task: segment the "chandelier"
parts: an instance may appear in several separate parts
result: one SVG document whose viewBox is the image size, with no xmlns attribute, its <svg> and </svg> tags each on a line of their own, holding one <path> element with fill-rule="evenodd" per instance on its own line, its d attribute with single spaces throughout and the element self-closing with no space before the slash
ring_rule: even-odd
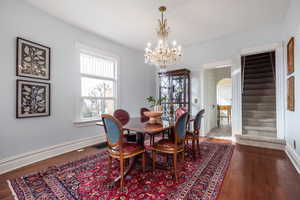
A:
<svg viewBox="0 0 300 200">
<path fill-rule="evenodd" d="M 162 70 L 166 70 L 167 65 L 172 65 L 176 64 L 180 62 L 182 57 L 182 53 L 181 46 L 177 44 L 174 40 L 170 48 L 170 46 L 168 41 L 168 37 L 170 30 L 170 29 L 167 24 L 167 19 L 164 19 L 164 12 L 166 11 L 166 7 L 162 6 L 158 9 L 161 13 L 161 19 L 157 20 L 159 21 L 159 27 L 157 30 L 158 42 L 155 48 L 153 49 L 151 48 L 151 44 L 150 42 L 148 43 L 146 48 L 145 49 L 145 63 L 154 65 L 158 66 Z"/>
</svg>

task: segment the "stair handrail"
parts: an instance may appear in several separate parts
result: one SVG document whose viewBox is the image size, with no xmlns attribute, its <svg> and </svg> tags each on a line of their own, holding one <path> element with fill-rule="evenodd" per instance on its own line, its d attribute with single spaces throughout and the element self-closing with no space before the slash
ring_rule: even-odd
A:
<svg viewBox="0 0 300 200">
<path fill-rule="evenodd" d="M 275 68 L 273 60 L 273 54 L 274 53 L 270 52 L 270 56 L 271 62 L 272 70 L 274 81 L 275 83 L 276 81 Z"/>
<path fill-rule="evenodd" d="M 243 60 L 242 65 L 242 70 L 241 68 L 242 72 L 242 85 L 241 87 L 242 91 L 242 95 L 244 92 L 244 78 L 245 68 L 246 56 L 242 56 L 242 62 Z"/>
</svg>

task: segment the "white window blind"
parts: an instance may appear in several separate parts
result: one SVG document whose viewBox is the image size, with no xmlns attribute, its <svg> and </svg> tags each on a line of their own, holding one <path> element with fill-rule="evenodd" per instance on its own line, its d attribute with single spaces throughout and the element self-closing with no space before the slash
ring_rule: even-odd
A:
<svg viewBox="0 0 300 200">
<path fill-rule="evenodd" d="M 88 120 L 93 120 L 100 119 L 101 114 L 105 113 L 112 114 L 116 106 L 117 99 L 117 95 L 116 84 L 117 86 L 116 69 L 117 64 L 114 59 L 103 56 L 93 52 L 80 51 L 80 56 L 81 80 L 81 108 L 80 115 L 81 119 Z"/>
</svg>

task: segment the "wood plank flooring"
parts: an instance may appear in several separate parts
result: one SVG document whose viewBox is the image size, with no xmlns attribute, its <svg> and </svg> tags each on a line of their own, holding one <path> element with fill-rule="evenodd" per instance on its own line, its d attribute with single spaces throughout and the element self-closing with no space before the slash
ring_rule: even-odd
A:
<svg viewBox="0 0 300 200">
<path fill-rule="evenodd" d="M 246 146 L 240 145 L 236 145 L 236 147 L 219 196 L 219 200 L 300 200 L 300 176 L 294 168 L 286 155 L 283 151 L 272 150 Z M 49 166 L 57 164 L 61 164 L 69 161 L 76 160 L 81 158 L 99 152 L 100 148 L 96 146 L 86 148 L 84 151 L 80 152 L 76 151 L 68 153 L 27 166 L 2 175 L 0 175 L 0 200 L 14 200 L 6 181 L 8 179 L 15 178 L 34 172 L 39 171 Z M 215 142 L 229 142 L 229 141 L 213 139 L 208 139 Z"/>
</svg>

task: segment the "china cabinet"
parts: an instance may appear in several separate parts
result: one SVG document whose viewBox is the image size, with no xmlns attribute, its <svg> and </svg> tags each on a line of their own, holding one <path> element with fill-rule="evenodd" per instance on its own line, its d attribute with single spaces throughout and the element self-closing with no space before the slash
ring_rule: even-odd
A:
<svg viewBox="0 0 300 200">
<path fill-rule="evenodd" d="M 164 72 L 161 72 L 157 75 L 159 75 L 159 97 L 161 98 L 165 97 L 165 100 L 161 103 L 163 107 L 164 117 L 174 117 L 174 113 L 176 109 L 180 107 L 185 107 L 190 113 L 190 95 L 191 84 L 190 77 L 190 71 L 187 69 L 179 69 L 181 70 L 176 70 Z"/>
</svg>

